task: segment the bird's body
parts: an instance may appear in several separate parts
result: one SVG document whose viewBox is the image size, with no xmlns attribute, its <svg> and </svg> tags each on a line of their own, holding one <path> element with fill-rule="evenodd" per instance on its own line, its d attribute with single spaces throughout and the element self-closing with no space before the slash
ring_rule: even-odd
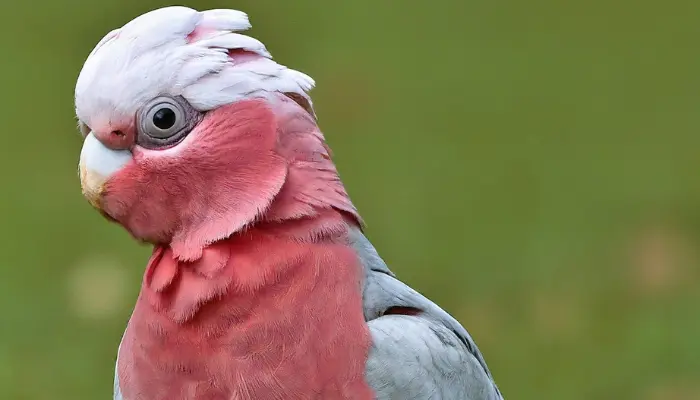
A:
<svg viewBox="0 0 700 400">
<path fill-rule="evenodd" d="M 180 6 L 149 12 L 105 37 L 88 59 L 76 87 L 76 110 L 86 137 L 81 156 L 81 180 L 86 198 L 108 218 L 122 225 L 137 238 L 154 244 L 154 252 L 145 271 L 141 291 L 119 348 L 115 380 L 115 400 L 340 399 L 393 399 L 502 400 L 479 350 L 461 325 L 436 305 L 395 278 L 362 232 L 363 224 L 338 175 L 306 91 L 314 84 L 307 76 L 274 63 L 260 42 L 232 31 L 247 28 L 247 18 L 240 12 L 225 10 L 198 12 Z M 117 78 L 129 80 L 142 75 L 152 80 L 119 87 Z M 151 65 L 158 55 L 164 60 L 157 70 Z"/>
</svg>

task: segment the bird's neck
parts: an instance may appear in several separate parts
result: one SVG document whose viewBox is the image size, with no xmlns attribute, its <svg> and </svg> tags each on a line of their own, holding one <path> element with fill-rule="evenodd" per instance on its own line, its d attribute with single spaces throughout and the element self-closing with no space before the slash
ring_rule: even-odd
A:
<svg viewBox="0 0 700 400">
<path fill-rule="evenodd" d="M 348 252 L 348 257 L 356 257 L 354 251 L 347 245 L 350 226 L 355 225 L 355 219 L 343 212 L 334 209 L 316 210 L 315 216 L 281 221 L 262 221 L 245 231 L 236 233 L 229 238 L 213 243 L 204 249 L 201 258 L 192 262 L 179 261 L 168 246 L 156 246 L 146 269 L 141 295 L 149 302 L 154 309 L 166 315 L 176 323 L 186 323 L 194 318 L 211 303 L 229 294 L 243 293 L 254 295 L 287 279 L 291 279 L 299 272 L 295 269 L 308 267 L 297 265 L 298 252 L 308 252 L 329 247 Z"/>
<path fill-rule="evenodd" d="M 287 170 L 285 182 L 275 197 L 263 216 L 263 220 L 276 222 L 316 217 L 326 210 L 331 209 L 339 211 L 359 225 L 363 224 L 361 218 L 349 197 L 331 157 L 331 152 L 322 133 L 311 116 L 288 98 L 280 97 L 273 105 L 280 129 L 279 138 L 276 150 L 287 162 Z"/>
<path fill-rule="evenodd" d="M 339 211 L 329 210 L 315 217 L 291 221 L 262 223 L 207 248 L 200 260 L 192 263 L 177 262 L 168 248 L 157 248 L 148 266 L 141 293 L 122 343 L 119 366 L 124 393 L 147 393 L 153 399 L 174 399 L 189 385 L 197 390 L 198 398 L 277 398 L 270 390 L 282 388 L 300 395 L 342 399 L 367 399 L 373 398 L 364 378 L 364 369 L 370 345 L 369 331 L 364 319 L 361 294 L 362 266 L 356 252 L 348 243 L 348 223 Z M 159 389 L 169 391 L 156 393 L 152 383 L 156 376 L 163 384 Z M 265 383 L 270 376 L 276 376 L 275 385 Z M 197 376 L 198 371 L 209 371 L 209 375 Z"/>
</svg>

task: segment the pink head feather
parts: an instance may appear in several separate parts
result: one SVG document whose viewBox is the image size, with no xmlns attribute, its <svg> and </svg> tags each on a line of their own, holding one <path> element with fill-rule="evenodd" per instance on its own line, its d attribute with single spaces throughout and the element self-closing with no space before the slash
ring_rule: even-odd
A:
<svg viewBox="0 0 700 400">
<path fill-rule="evenodd" d="M 339 179 L 323 137 L 316 124 L 311 101 L 307 93 L 315 83 L 307 76 L 276 63 L 259 40 L 233 32 L 250 27 L 245 13 L 231 10 L 196 11 L 185 7 L 168 7 L 145 14 L 107 35 L 92 52 L 84 66 L 76 86 L 76 112 L 80 120 L 108 147 L 108 132 L 126 132 L 125 137 L 135 137 L 135 117 L 144 104 L 161 95 L 180 96 L 205 116 L 180 143 L 168 148 L 151 150 L 133 142 L 128 149 L 134 157 L 105 182 L 100 205 L 104 213 L 124 226 L 138 239 L 160 244 L 169 244 L 175 256 L 182 260 L 199 260 L 204 248 L 256 222 L 301 219 L 333 207 L 360 225 L 360 220 Z"/>
</svg>

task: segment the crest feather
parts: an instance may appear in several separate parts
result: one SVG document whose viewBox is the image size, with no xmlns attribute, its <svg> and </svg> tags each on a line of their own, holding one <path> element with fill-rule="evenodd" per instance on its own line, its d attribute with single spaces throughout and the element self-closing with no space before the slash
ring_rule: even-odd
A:
<svg viewBox="0 0 700 400">
<path fill-rule="evenodd" d="M 107 34 L 90 54 L 83 67 L 76 86 L 76 111 L 81 121 L 106 110 L 131 116 L 149 100 L 162 94 L 181 95 L 202 112 L 249 97 L 264 96 L 264 92 L 280 92 L 304 101 L 313 115 L 313 110 L 308 92 L 315 86 L 312 78 L 275 62 L 263 43 L 252 37 L 237 32 L 249 29 L 251 25 L 246 13 L 235 10 L 217 9 L 199 12 L 190 8 L 177 6 L 158 9 L 139 16 L 122 27 Z M 232 54 L 237 51 L 244 51 L 258 57 L 239 63 Z"/>
</svg>

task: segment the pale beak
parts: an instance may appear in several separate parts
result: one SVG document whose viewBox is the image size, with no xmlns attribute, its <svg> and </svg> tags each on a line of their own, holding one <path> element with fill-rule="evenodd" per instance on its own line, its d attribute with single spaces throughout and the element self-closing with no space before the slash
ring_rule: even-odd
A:
<svg viewBox="0 0 700 400">
<path fill-rule="evenodd" d="M 132 153 L 128 150 L 114 150 L 107 147 L 95 137 L 92 132 L 87 135 L 84 141 L 80 157 L 79 167 L 82 191 L 83 194 L 91 205 L 96 208 L 101 209 L 101 200 L 105 184 L 110 177 L 128 163 L 132 158 Z"/>
</svg>

